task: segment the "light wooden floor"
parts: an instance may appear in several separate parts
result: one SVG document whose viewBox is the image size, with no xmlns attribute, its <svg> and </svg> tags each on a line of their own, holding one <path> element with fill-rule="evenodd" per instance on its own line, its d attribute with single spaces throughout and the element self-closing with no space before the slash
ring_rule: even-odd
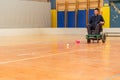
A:
<svg viewBox="0 0 120 80">
<path fill-rule="evenodd" d="M 120 80 L 120 38 L 107 38 L 107 42 L 105 44 L 99 43 L 97 43 L 87 44 L 85 38 L 80 36 L 81 35 L 34 35 L 30 36 L 24 36 L 4 37 L 0 37 L 0 80 Z M 74 40 L 78 40 L 79 39 L 81 40 L 81 44 L 76 44 Z M 66 45 L 69 44 L 69 47 Z"/>
</svg>

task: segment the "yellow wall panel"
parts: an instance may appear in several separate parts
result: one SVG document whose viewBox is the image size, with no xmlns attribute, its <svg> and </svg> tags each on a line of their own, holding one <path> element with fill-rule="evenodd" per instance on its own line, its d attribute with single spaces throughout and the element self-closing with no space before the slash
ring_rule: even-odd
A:
<svg viewBox="0 0 120 80">
<path fill-rule="evenodd" d="M 51 17 L 52 21 L 51 19 L 52 23 L 52 27 L 55 28 L 57 27 L 57 11 L 55 10 L 51 10 Z"/>
<path fill-rule="evenodd" d="M 108 5 L 107 7 L 103 7 L 102 10 L 102 14 L 104 18 L 105 21 L 104 28 L 110 28 L 110 7 Z"/>
</svg>

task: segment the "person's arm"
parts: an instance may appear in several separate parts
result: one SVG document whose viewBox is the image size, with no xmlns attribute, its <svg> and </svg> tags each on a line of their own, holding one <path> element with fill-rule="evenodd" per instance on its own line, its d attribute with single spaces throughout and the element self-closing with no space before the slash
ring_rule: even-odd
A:
<svg viewBox="0 0 120 80">
<path fill-rule="evenodd" d="M 104 25 L 105 22 L 103 17 L 101 15 L 100 24 Z"/>
</svg>

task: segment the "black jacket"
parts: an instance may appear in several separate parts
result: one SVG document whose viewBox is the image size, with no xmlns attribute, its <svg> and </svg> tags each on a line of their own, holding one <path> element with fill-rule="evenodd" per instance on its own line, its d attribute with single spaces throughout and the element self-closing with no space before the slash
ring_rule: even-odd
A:
<svg viewBox="0 0 120 80">
<path fill-rule="evenodd" d="M 89 23 L 90 24 L 95 27 L 96 25 L 100 23 L 100 21 L 103 21 L 104 23 L 104 20 L 102 16 L 100 15 L 95 16 L 95 15 L 91 17 Z"/>
</svg>

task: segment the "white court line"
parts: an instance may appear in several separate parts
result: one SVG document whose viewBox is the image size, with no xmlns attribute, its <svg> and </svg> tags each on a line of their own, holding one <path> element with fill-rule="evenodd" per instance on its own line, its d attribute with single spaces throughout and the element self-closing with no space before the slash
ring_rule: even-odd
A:
<svg viewBox="0 0 120 80">
<path fill-rule="evenodd" d="M 51 54 L 53 55 L 49 54 L 51 55 L 47 55 L 36 57 L 26 58 L 17 60 L 13 60 L 0 62 L 0 65 L 4 64 L 13 63 L 24 61 L 33 60 L 33 59 L 37 59 L 45 57 L 49 57 L 54 56 L 65 54 L 71 53 L 75 53 L 77 51 L 89 51 L 85 49 L 78 49 L 80 50 L 75 50 L 68 52 L 58 52 L 61 54 Z M 40 48 L 42 47 L 37 47 Z M 62 48 L 61 50 L 63 50 Z"/>
<path fill-rule="evenodd" d="M 77 50 L 76 50 L 68 52 L 63 52 L 60 54 L 51 54 L 53 55 L 49 54 L 51 55 L 47 55 L 36 57 L 26 58 L 15 60 L 6 61 L 0 62 L 0 65 L 12 63 L 14 63 L 18 62 L 31 60 L 36 59 L 47 57 L 55 56 L 60 55 L 71 53 L 75 53 L 77 51 L 81 51 L 81 49 Z"/>
<path fill-rule="evenodd" d="M 35 53 L 29 53 L 31 54 L 27 53 L 23 53 L 25 54 L 19 54 L 16 56 L 28 56 L 35 55 Z"/>
</svg>

